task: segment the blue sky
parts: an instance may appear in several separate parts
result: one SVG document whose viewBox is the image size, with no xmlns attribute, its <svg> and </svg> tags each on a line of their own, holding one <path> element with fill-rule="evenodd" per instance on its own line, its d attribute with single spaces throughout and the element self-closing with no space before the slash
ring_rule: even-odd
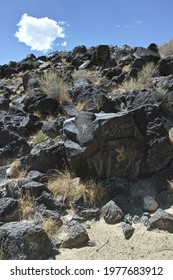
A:
<svg viewBox="0 0 173 280">
<path fill-rule="evenodd" d="M 160 44 L 167 42 L 173 38 L 173 18 L 172 14 L 173 8 L 173 0 L 109 0 L 88 0 L 84 1 L 80 0 L 6 0 L 0 2 L 0 65 L 13 61 L 19 61 L 32 52 L 37 56 L 50 53 L 57 50 L 72 50 L 76 45 L 94 46 L 100 44 L 106 44 L 122 46 L 125 44 L 132 46 L 142 46 L 146 47 L 153 42 Z"/>
</svg>

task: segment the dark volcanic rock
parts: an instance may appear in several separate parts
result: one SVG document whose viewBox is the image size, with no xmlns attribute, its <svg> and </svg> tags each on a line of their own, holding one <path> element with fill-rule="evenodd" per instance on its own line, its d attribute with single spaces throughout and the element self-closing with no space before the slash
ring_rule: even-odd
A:
<svg viewBox="0 0 173 280">
<path fill-rule="evenodd" d="M 7 260 L 45 260 L 50 258 L 54 258 L 57 253 L 51 241 L 48 237 L 44 230 L 38 225 L 37 225 L 32 222 L 26 222 L 23 221 L 19 222 L 13 222 L 5 224 L 0 227 L 0 241 L 2 246 L 3 254 L 3 258 Z"/>
<path fill-rule="evenodd" d="M 24 184 L 22 184 L 21 189 L 22 194 L 24 194 L 24 195 L 28 193 L 30 193 L 31 196 L 39 197 L 42 193 L 43 192 L 48 191 L 48 189 L 45 184 L 43 184 L 38 182 L 30 181 L 32 182 L 28 182 Z"/>
<path fill-rule="evenodd" d="M 89 239 L 86 229 L 78 222 L 73 220 L 69 222 L 68 223 L 64 231 L 66 235 L 67 236 L 63 239 L 62 246 L 64 248 L 70 248 L 79 247 L 85 245 Z"/>
<path fill-rule="evenodd" d="M 173 233 L 173 215 L 172 215 L 168 213 L 162 209 L 159 208 L 151 218 L 149 219 L 149 223 L 148 230 L 151 230 L 157 228 L 161 230 L 166 230 L 171 233 Z"/>
<path fill-rule="evenodd" d="M 63 142 L 55 143 L 51 140 L 48 140 L 48 141 L 38 144 L 31 150 L 30 154 L 29 154 L 23 158 L 22 157 L 22 162 L 28 169 L 28 171 L 34 170 L 39 171 L 44 173 L 51 169 L 56 169 L 61 171 L 66 169 L 68 166 L 66 155 L 66 153 Z"/>
<path fill-rule="evenodd" d="M 43 113 L 52 113 L 56 111 L 59 105 L 59 103 L 56 99 L 49 97 L 44 93 L 42 93 L 40 89 L 35 89 L 30 93 L 23 99 L 24 109 L 27 112 L 31 112 L 32 114 L 35 110 L 36 111 Z"/>
<path fill-rule="evenodd" d="M 152 79 L 153 84 L 157 87 L 159 87 L 165 90 L 169 91 L 173 91 L 173 74 L 165 77 L 164 76 L 158 77 L 156 77 Z"/>
<path fill-rule="evenodd" d="M 19 115 L 8 115 L 4 117 L 4 123 L 7 129 L 8 129 L 15 132 L 24 137 L 26 137 L 40 129 L 41 129 L 42 125 L 42 123 L 37 116 L 34 116 L 30 114 L 21 115 L 17 114 Z"/>
<path fill-rule="evenodd" d="M 129 224 L 127 223 L 123 223 L 122 226 L 123 233 L 126 239 L 130 239 L 133 234 L 135 229 Z"/>
<path fill-rule="evenodd" d="M 18 209 L 18 204 L 17 200 L 16 200 L 12 198 L 4 197 L 5 198 L 0 198 L 0 222 L 4 222 L 5 223 L 19 220 Z"/>
<path fill-rule="evenodd" d="M 121 209 L 116 205 L 114 201 L 110 201 L 105 205 L 103 206 L 101 210 L 103 217 L 106 222 L 106 223 L 110 224 L 114 224 L 119 222 L 123 220 L 123 217 L 124 215 Z"/>
<path fill-rule="evenodd" d="M 0 157 L 3 158 L 7 157 L 11 157 L 19 155 L 21 156 L 29 152 L 30 148 L 28 144 L 25 139 L 19 136 L 8 129 L 6 128 L 2 122 L 0 122 L 0 136 L 1 134 L 0 141 Z"/>
<path fill-rule="evenodd" d="M 98 45 L 93 53 L 91 60 L 91 64 L 94 65 L 104 66 L 104 65 L 110 58 L 110 50 L 108 45 L 99 45 L 99 47 Z"/>
<path fill-rule="evenodd" d="M 72 169 L 75 170 L 78 175 L 83 176 L 89 175 L 101 178 L 115 178 L 115 176 L 122 177 L 148 176 L 154 172 L 162 169 L 169 163 L 173 156 L 173 150 L 169 140 L 167 131 L 164 127 L 164 123 L 161 117 L 159 109 L 157 106 L 143 106 L 138 109 L 127 112 L 105 114 L 107 113 L 94 114 L 87 112 L 82 112 L 76 117 L 64 122 L 64 133 L 67 138 L 65 145 L 68 155 L 69 162 Z"/>
<path fill-rule="evenodd" d="M 166 58 L 162 59 L 158 62 L 158 67 L 160 75 L 167 76 L 173 74 L 173 55 L 169 55 L 171 56 L 167 56 Z"/>
</svg>

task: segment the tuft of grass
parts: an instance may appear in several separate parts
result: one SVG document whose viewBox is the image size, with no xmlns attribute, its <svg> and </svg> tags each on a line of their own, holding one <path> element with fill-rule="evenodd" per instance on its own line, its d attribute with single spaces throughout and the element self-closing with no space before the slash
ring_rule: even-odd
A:
<svg viewBox="0 0 173 280">
<path fill-rule="evenodd" d="M 173 144 L 173 127 L 171 127 L 168 133 L 169 133 L 169 139 L 172 144 Z"/>
<path fill-rule="evenodd" d="M 43 76 L 40 78 L 40 82 L 39 82 L 41 90 L 44 92 L 50 97 L 55 99 L 59 101 L 62 101 L 71 102 L 71 97 L 70 99 L 68 87 L 67 85 L 63 80 L 57 73 L 49 72 L 45 72 Z"/>
<path fill-rule="evenodd" d="M 80 70 L 75 70 L 72 75 L 74 80 L 85 79 L 89 82 L 87 83 L 92 83 L 90 84 L 96 83 L 96 72 L 94 71 L 83 69 L 78 69 Z"/>
<path fill-rule="evenodd" d="M 80 101 L 75 105 L 75 106 L 78 111 L 82 111 L 83 107 L 84 109 L 85 103 L 81 101 Z"/>
<path fill-rule="evenodd" d="M 138 72 L 137 78 L 132 78 L 129 80 L 122 83 L 122 85 L 120 85 L 118 90 L 123 92 L 125 91 L 138 90 L 136 91 L 141 90 L 147 87 L 155 88 L 152 82 L 152 77 L 156 76 L 158 73 L 158 68 L 153 62 L 149 62 L 144 65 L 141 71 Z"/>
<path fill-rule="evenodd" d="M 168 186 L 169 190 L 173 191 L 173 181 L 168 181 Z"/>
<path fill-rule="evenodd" d="M 47 234 L 49 237 L 50 238 L 52 239 L 56 238 L 59 234 L 61 229 L 62 223 L 61 225 L 54 220 L 50 218 L 45 220 L 44 219 L 42 226 L 44 230 Z"/>
<path fill-rule="evenodd" d="M 31 141 L 33 141 L 35 143 L 41 143 L 45 141 L 46 141 L 47 136 L 44 132 L 40 131 L 38 133 L 33 136 L 31 136 Z"/>
<path fill-rule="evenodd" d="M 38 111 L 34 111 L 33 114 L 35 116 L 39 118 L 41 118 L 42 115 L 41 112 L 37 110 Z"/>
<path fill-rule="evenodd" d="M 55 196 L 60 195 L 62 195 L 64 199 L 64 202 L 69 205 L 72 201 L 75 201 L 81 198 L 83 198 L 84 204 L 86 206 L 92 206 L 101 205 L 101 203 L 106 194 L 106 192 L 104 188 L 94 182 L 94 180 L 89 180 L 85 182 L 81 182 L 79 178 L 72 178 L 69 172 L 65 172 L 64 174 L 60 174 L 57 178 L 55 178 L 48 183 L 49 188 L 51 191 Z"/>
<path fill-rule="evenodd" d="M 35 213 L 35 207 L 34 202 L 35 200 L 33 196 L 28 192 L 20 199 L 19 200 L 18 210 L 20 219 L 23 220 L 23 219 L 26 220 L 32 219 L 32 218 Z"/>
<path fill-rule="evenodd" d="M 21 169 L 21 161 L 19 160 L 14 160 L 16 161 L 12 162 L 10 166 L 7 170 L 7 176 L 11 178 L 17 178 L 21 177 L 21 172 L 22 174 Z"/>
<path fill-rule="evenodd" d="M 152 62 L 148 62 L 150 63 L 146 63 L 146 65 L 144 65 L 141 71 L 139 71 L 137 79 L 138 81 L 145 85 L 145 84 L 149 84 L 150 86 L 151 82 L 151 78 L 157 75 L 158 73 L 158 69 L 157 65 L 156 65 Z"/>
<path fill-rule="evenodd" d="M 170 41 L 164 44 L 163 44 L 159 47 L 159 51 L 162 58 L 167 57 L 165 56 L 172 55 L 173 53 L 173 39 L 170 40 Z"/>
</svg>

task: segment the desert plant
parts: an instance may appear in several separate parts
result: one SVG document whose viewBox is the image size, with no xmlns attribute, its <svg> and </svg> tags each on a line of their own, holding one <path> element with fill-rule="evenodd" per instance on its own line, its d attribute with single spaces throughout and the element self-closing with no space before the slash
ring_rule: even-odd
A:
<svg viewBox="0 0 173 280">
<path fill-rule="evenodd" d="M 49 238 L 53 238 L 52 239 L 57 237 L 59 235 L 61 228 L 62 224 L 61 224 L 54 220 L 50 218 L 45 220 L 44 219 L 42 226 L 42 227 L 49 237 Z"/>
<path fill-rule="evenodd" d="M 75 106 L 78 111 L 82 111 L 83 107 L 84 109 L 85 103 L 81 101 L 80 101 L 78 102 L 77 103 Z"/>
<path fill-rule="evenodd" d="M 169 132 L 169 139 L 172 144 L 173 142 L 173 127 L 170 128 L 168 134 Z"/>
<path fill-rule="evenodd" d="M 137 78 L 132 78 L 122 83 L 123 84 L 119 86 L 118 91 L 123 92 L 129 91 L 132 90 L 141 90 L 146 87 L 150 87 L 154 88 L 154 86 L 152 82 L 152 77 L 156 76 L 158 72 L 157 64 L 156 66 L 153 62 L 149 62 L 144 65 L 141 71 L 138 72 Z"/>
<path fill-rule="evenodd" d="M 15 178 L 19 178 L 21 174 L 21 161 L 17 159 L 16 161 L 15 159 L 15 161 L 11 163 L 10 167 L 7 169 L 6 173 L 8 177 Z"/>
<path fill-rule="evenodd" d="M 35 142 L 36 143 L 41 143 L 45 141 L 46 141 L 47 136 L 44 132 L 40 131 L 33 136 L 31 136 L 31 141 Z"/>
<path fill-rule="evenodd" d="M 72 75 L 74 80 L 84 79 L 88 81 L 88 83 L 95 83 L 96 81 L 96 75 L 95 71 L 88 70 L 84 69 L 78 69 L 80 70 L 75 70 Z"/>
<path fill-rule="evenodd" d="M 93 206 L 101 204 L 101 202 L 105 196 L 106 192 L 104 188 L 94 182 L 94 180 L 90 180 L 83 182 L 81 182 L 79 178 L 72 178 L 69 172 L 65 172 L 64 174 L 60 174 L 57 178 L 55 178 L 49 182 L 48 186 L 51 191 L 55 196 L 60 195 L 62 195 L 64 199 L 64 202 L 69 205 L 72 201 L 75 201 L 81 198 L 83 198 L 84 204 L 87 206 Z"/>
<path fill-rule="evenodd" d="M 35 212 L 35 208 L 34 204 L 35 198 L 29 193 L 31 192 L 26 192 L 26 193 L 20 200 L 19 198 L 18 210 L 19 216 L 21 220 L 26 219 L 24 220 L 28 220 L 32 218 Z"/>
<path fill-rule="evenodd" d="M 137 80 L 143 84 L 143 85 L 147 85 L 149 84 L 150 86 L 151 82 L 151 78 L 155 76 L 156 74 L 157 76 L 158 71 L 158 67 L 152 62 L 148 62 L 150 63 L 146 63 L 143 67 L 142 70 L 138 72 Z"/>
<path fill-rule="evenodd" d="M 172 55 L 173 53 L 173 39 L 171 40 L 167 43 L 163 44 L 159 47 L 159 51 L 162 58 L 167 57 L 165 56 Z"/>
<path fill-rule="evenodd" d="M 44 92 L 49 96 L 59 101 L 62 101 L 71 102 L 71 99 L 68 92 L 68 87 L 67 85 L 60 76 L 57 75 L 59 74 L 52 72 L 45 72 L 43 76 L 40 78 L 40 82 L 39 82 L 41 90 Z"/>
</svg>

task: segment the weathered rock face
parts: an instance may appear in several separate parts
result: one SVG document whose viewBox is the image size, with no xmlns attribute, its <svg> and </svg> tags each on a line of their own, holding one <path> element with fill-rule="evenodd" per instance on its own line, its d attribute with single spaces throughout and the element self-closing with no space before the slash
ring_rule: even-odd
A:
<svg viewBox="0 0 173 280">
<path fill-rule="evenodd" d="M 2 246 L 3 252 L 3 258 L 7 260 L 45 260 L 51 257 L 54 257 L 57 253 L 51 241 L 45 232 L 40 226 L 30 222 L 20 221 L 22 222 L 13 222 L 5 224 L 0 227 L 0 241 Z"/>
<path fill-rule="evenodd" d="M 26 154 L 28 151 L 29 153 L 30 148 L 26 140 L 6 128 L 2 122 L 0 122 L 0 136 L 1 134 L 0 141 L 0 157 L 10 157 L 15 156 L 20 154 L 20 156 Z"/>
<path fill-rule="evenodd" d="M 103 217 L 106 222 L 106 223 L 110 224 L 114 224 L 120 222 L 123 218 L 124 215 L 121 209 L 116 205 L 114 201 L 110 201 L 105 205 L 103 206 L 101 210 L 102 212 Z"/>
<path fill-rule="evenodd" d="M 167 56 L 165 59 L 161 59 L 158 63 L 158 66 L 160 74 L 161 75 L 165 76 L 173 74 L 173 55 L 169 55 L 171 56 Z"/>
<path fill-rule="evenodd" d="M 67 139 L 65 145 L 67 151 L 70 164 L 73 170 L 80 175 L 88 175 L 100 178 L 129 177 L 142 176 L 147 176 L 163 168 L 171 159 L 173 155 L 172 151 L 172 147 L 169 142 L 168 134 L 164 126 L 157 106 L 142 106 L 142 107 L 128 112 L 114 113 L 105 114 L 107 113 L 94 114 L 87 112 L 82 112 L 76 117 L 64 122 L 64 133 Z"/>
<path fill-rule="evenodd" d="M 86 230 L 79 222 L 75 221 L 69 221 L 64 231 L 65 237 L 63 238 L 62 247 L 65 248 L 71 248 L 78 247 L 84 245 L 86 245 L 86 243 L 89 239 L 89 237 Z"/>
<path fill-rule="evenodd" d="M 68 165 L 66 157 L 66 152 L 64 148 L 64 144 L 63 142 L 55 143 L 54 141 L 48 140 L 35 146 L 28 155 L 23 158 L 22 157 L 22 162 L 26 167 L 29 171 L 34 170 L 36 170 L 42 172 L 47 172 L 47 170 L 53 169 L 64 170 L 66 169 Z"/>
<path fill-rule="evenodd" d="M 149 223 L 148 230 L 152 230 L 156 228 L 160 229 L 161 230 L 166 230 L 171 233 L 173 233 L 173 215 L 172 215 L 168 213 L 162 209 L 159 208 L 151 218 L 149 219 Z"/>
<path fill-rule="evenodd" d="M 5 198 L 0 198 L 0 222 L 8 222 L 15 221 L 19 219 L 18 212 L 17 210 L 18 204 L 17 200 L 16 200 L 12 198 L 3 197 Z"/>
</svg>

